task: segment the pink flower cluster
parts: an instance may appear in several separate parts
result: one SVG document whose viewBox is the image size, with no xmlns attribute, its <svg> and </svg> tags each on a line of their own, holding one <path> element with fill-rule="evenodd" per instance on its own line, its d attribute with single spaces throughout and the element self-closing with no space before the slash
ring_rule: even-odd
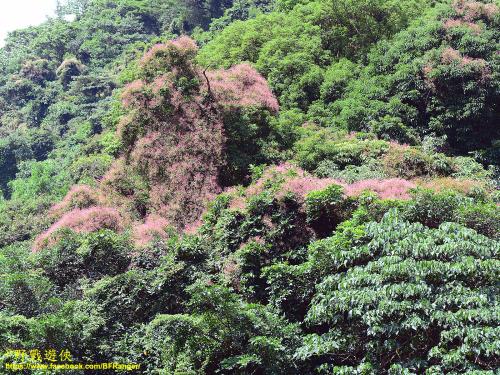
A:
<svg viewBox="0 0 500 375">
<path fill-rule="evenodd" d="M 225 141 L 222 114 L 214 103 L 206 102 L 201 92 L 202 87 L 194 88 L 188 99 L 177 87 L 176 81 L 179 76 L 191 78 L 198 76 L 198 82 L 205 82 L 201 72 L 195 69 L 192 60 L 197 49 L 195 42 L 185 36 L 167 43 L 154 46 L 144 57 L 141 64 L 146 81 L 133 82 L 128 86 L 123 95 L 124 104 L 133 111 L 120 125 L 120 133 L 130 151 L 127 163 L 135 172 L 139 172 L 147 181 L 150 188 L 149 195 L 150 211 L 161 215 L 174 224 L 180 227 L 190 224 L 197 219 L 205 207 L 205 202 L 221 191 L 218 183 L 219 168 L 224 164 L 224 149 Z M 134 124 L 140 124 L 142 135 L 135 131 Z"/>
<path fill-rule="evenodd" d="M 481 33 L 482 29 L 480 25 L 472 22 L 465 21 L 458 19 L 448 19 L 444 21 L 443 26 L 446 30 L 458 27 L 460 27 L 464 26 L 470 28 L 476 35 Z"/>
<path fill-rule="evenodd" d="M 461 55 L 459 51 L 454 49 L 450 47 L 448 47 L 443 50 L 441 54 L 441 62 L 445 64 L 448 64 L 461 60 Z"/>
<path fill-rule="evenodd" d="M 156 236 L 165 237 L 164 227 L 169 223 L 190 232 L 198 229 L 200 216 L 205 209 L 206 203 L 222 190 L 219 184 L 219 172 L 226 162 L 224 149 L 226 144 L 224 120 L 227 111 L 234 107 L 257 106 L 275 112 L 279 110 L 278 103 L 263 77 L 248 64 L 242 64 L 227 70 L 209 72 L 206 76 L 193 62 L 198 48 L 193 40 L 184 36 L 169 42 L 155 45 L 144 55 L 139 66 L 141 79 L 132 82 L 125 87 L 122 96 L 123 106 L 129 110 L 120 122 L 117 129 L 126 148 L 126 156 L 116 161 L 101 182 L 97 193 L 88 187 L 74 187 L 63 201 L 54 208 L 62 217 L 36 240 L 35 248 L 40 249 L 55 238 L 56 232 L 62 228 L 70 228 L 77 232 L 89 232 L 103 228 L 122 231 L 124 218 L 131 222 L 132 214 L 144 215 L 148 211 L 158 216 L 150 216 L 133 230 L 134 240 L 138 246 L 143 246 Z M 107 201 L 120 208 L 120 213 L 115 209 L 103 206 Z M 208 87 L 216 100 L 207 100 Z"/>
<path fill-rule="evenodd" d="M 265 170 L 262 176 L 253 184 L 248 187 L 246 191 L 246 195 L 250 196 L 258 194 L 264 191 L 266 185 L 268 181 L 272 181 L 278 178 L 302 177 L 303 177 L 307 174 L 303 170 L 297 167 L 292 164 L 286 162 L 278 165 L 277 166 L 273 166 Z"/>
<path fill-rule="evenodd" d="M 435 91 L 436 88 L 435 83 L 431 75 L 434 70 L 434 69 L 433 65 L 429 62 L 430 63 L 425 64 L 422 69 L 422 72 L 424 76 L 424 81 L 428 87 Z"/>
<path fill-rule="evenodd" d="M 282 193 L 288 191 L 293 193 L 300 198 L 304 198 L 309 192 L 324 189 L 333 184 L 339 185 L 343 187 L 346 196 L 357 196 L 367 190 L 375 192 L 381 199 L 410 199 L 409 190 L 416 187 L 415 184 L 404 179 L 392 178 L 394 179 L 372 179 L 364 180 L 351 184 L 347 184 L 342 181 L 327 178 L 303 177 L 289 180 L 285 182 L 282 188 Z"/>
<path fill-rule="evenodd" d="M 393 178 L 391 179 L 387 179 L 381 180 L 375 179 L 363 180 L 347 186 L 345 188 L 345 194 L 348 196 L 359 196 L 362 192 L 367 190 L 375 192 L 382 199 L 398 199 L 405 200 L 410 199 L 409 190 L 417 186 L 412 182 L 404 179 Z"/>
<path fill-rule="evenodd" d="M 143 224 L 141 224 L 134 228 L 133 233 L 133 239 L 136 246 L 141 247 L 146 245 L 154 239 L 159 238 L 166 239 L 168 234 L 164 231 L 169 224 L 168 220 L 157 215 L 149 215 Z"/>
<path fill-rule="evenodd" d="M 286 163 L 281 165 L 269 168 L 265 171 L 260 179 L 246 189 L 243 195 L 235 189 L 230 189 L 226 192 L 232 196 L 229 208 L 234 209 L 244 209 L 248 198 L 264 191 L 269 184 L 274 184 L 278 183 L 279 190 L 275 196 L 279 199 L 291 192 L 295 195 L 299 202 L 303 203 L 307 194 L 313 191 L 322 190 L 332 185 L 338 185 L 343 188 L 345 196 L 352 197 L 358 196 L 363 192 L 368 190 L 374 192 L 382 199 L 397 199 L 406 200 L 411 198 L 409 190 L 415 188 L 416 184 L 410 181 L 398 178 L 384 179 L 371 179 L 359 181 L 352 184 L 348 184 L 341 180 L 329 178 L 319 178 L 311 176 L 298 167 Z M 398 144 L 397 147 L 406 147 Z"/>
<path fill-rule="evenodd" d="M 123 157 L 114 161 L 110 168 L 104 176 L 101 181 L 100 188 L 103 192 L 103 194 L 107 197 L 113 193 L 117 192 L 121 195 L 125 197 L 132 195 L 134 193 L 132 187 L 128 182 L 130 175 L 129 167 L 126 163 L 125 159 Z"/>
<path fill-rule="evenodd" d="M 131 154 L 130 162 L 133 167 L 147 177 L 151 188 L 150 193 L 150 201 L 153 210 L 175 223 L 181 225 L 190 223 L 198 218 L 205 206 L 205 202 L 221 191 L 218 182 L 218 172 L 224 161 L 223 152 L 225 140 L 220 119 L 203 120 L 202 115 L 183 111 L 184 117 L 180 118 L 182 114 L 174 114 L 172 121 L 168 123 L 170 128 L 162 131 L 152 131 L 138 141 Z"/>
<path fill-rule="evenodd" d="M 287 173 L 292 173 L 296 174 L 300 176 L 304 176 L 305 172 L 299 168 L 290 163 L 286 162 L 285 162 L 275 166 L 269 170 L 273 173 L 282 173 L 280 174 Z"/>
<path fill-rule="evenodd" d="M 468 66 L 472 66 L 480 72 L 482 81 L 489 78 L 491 74 L 490 68 L 485 60 L 480 58 L 472 58 L 467 56 L 463 56 L 459 51 L 450 47 L 443 49 L 441 56 L 441 63 L 446 64 L 458 63 L 462 67 Z"/>
<path fill-rule="evenodd" d="M 83 209 L 75 209 L 67 213 L 44 233 L 37 237 L 34 243 L 33 250 L 35 252 L 52 245 L 57 241 L 56 233 L 63 228 L 67 228 L 79 233 L 88 233 L 103 229 L 108 229 L 116 231 L 123 231 L 123 222 L 119 213 L 116 209 L 108 207 L 94 207 Z"/>
<path fill-rule="evenodd" d="M 479 19 L 483 17 L 491 20 L 500 11 L 497 5 L 493 3 L 483 3 L 478 1 L 458 0 L 453 1 L 453 7 L 457 15 L 461 16 L 467 21 L 471 21 Z"/>
<path fill-rule="evenodd" d="M 227 70 L 220 70 L 208 72 L 207 76 L 210 82 L 211 89 L 219 102 L 226 106 L 254 106 L 266 108 L 275 113 L 279 111 L 279 105 L 277 100 L 268 85 L 266 80 L 249 64 L 244 63 L 235 66 Z"/>
<path fill-rule="evenodd" d="M 236 196 L 232 198 L 230 203 L 229 208 L 235 210 L 243 210 L 246 206 L 246 200 L 244 196 Z"/>
<path fill-rule="evenodd" d="M 126 108 L 131 108 L 137 106 L 145 105 L 148 99 L 145 97 L 143 92 L 144 88 L 144 82 L 140 79 L 132 82 L 126 85 L 123 92 L 121 96 L 123 106 Z"/>
<path fill-rule="evenodd" d="M 312 191 L 321 190 L 326 188 L 331 185 L 335 184 L 343 186 L 347 186 L 341 181 L 329 178 L 303 177 L 297 177 L 292 179 L 288 180 L 283 184 L 282 189 L 278 197 L 286 192 L 291 192 L 295 194 L 298 198 L 303 199 L 307 196 L 306 195 Z"/>
<path fill-rule="evenodd" d="M 196 52 L 198 48 L 194 40 L 189 37 L 185 35 L 170 41 L 169 43 L 173 46 L 178 50 L 182 52 L 189 51 L 189 52 L 194 51 Z"/>
<path fill-rule="evenodd" d="M 178 38 L 165 43 L 161 43 L 157 44 L 150 48 L 142 58 L 140 62 L 143 67 L 148 64 L 155 60 L 174 55 L 177 56 L 181 56 L 184 58 L 189 58 L 194 57 L 198 49 L 198 48 L 194 40 L 186 36 L 182 36 Z"/>
<path fill-rule="evenodd" d="M 98 192 L 89 186 L 85 185 L 74 185 L 69 191 L 62 201 L 51 208 L 50 213 L 52 216 L 59 217 L 63 214 L 74 209 L 82 209 L 97 205 L 101 203 L 103 198 Z"/>
<path fill-rule="evenodd" d="M 184 233 L 189 234 L 194 234 L 199 230 L 203 223 L 204 222 L 200 219 L 196 221 L 187 225 L 184 229 Z"/>
</svg>

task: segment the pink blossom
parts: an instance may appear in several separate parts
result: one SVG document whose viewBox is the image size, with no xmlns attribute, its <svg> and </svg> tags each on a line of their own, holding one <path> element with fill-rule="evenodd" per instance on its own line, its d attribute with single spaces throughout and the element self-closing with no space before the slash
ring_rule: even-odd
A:
<svg viewBox="0 0 500 375">
<path fill-rule="evenodd" d="M 446 30 L 451 29 L 456 27 L 460 27 L 464 26 L 470 28 L 475 34 L 479 34 L 482 31 L 481 26 L 472 22 L 469 22 L 457 19 L 447 19 L 443 24 L 443 25 Z"/>
<path fill-rule="evenodd" d="M 495 17 L 495 15 L 499 13 L 499 8 L 496 4 L 492 3 L 487 3 L 489 4 L 483 4 L 483 7 L 482 12 L 486 17 L 487 18 L 491 20 Z"/>
<path fill-rule="evenodd" d="M 233 197 L 230 203 L 229 208 L 235 210 L 241 210 L 245 209 L 246 205 L 246 202 L 245 197 L 239 196 L 235 196 L 237 197 Z"/>
<path fill-rule="evenodd" d="M 263 77 L 248 64 L 242 64 L 227 70 L 221 70 L 204 73 L 196 67 L 192 61 L 197 50 L 196 44 L 186 36 L 152 47 L 140 61 L 145 81 L 135 82 L 128 86 L 123 96 L 125 104 L 142 119 L 142 134 L 132 139 L 128 162 L 132 168 L 146 178 L 150 187 L 149 196 L 150 211 L 160 215 L 181 228 L 196 222 L 205 208 L 206 202 L 222 191 L 218 182 L 219 171 L 225 164 L 224 111 L 231 107 L 259 106 L 275 112 L 279 109 L 278 103 Z M 189 97 L 177 87 L 179 77 L 197 78 L 202 86 L 192 88 Z M 138 122 L 136 118 L 130 117 L 121 128 L 124 136 L 128 135 L 129 121 Z M 206 101 L 206 91 L 209 87 L 216 100 Z"/>
<path fill-rule="evenodd" d="M 114 185 L 115 182 L 125 177 L 126 175 L 125 166 L 124 168 L 125 160 L 122 158 L 118 158 L 120 159 L 115 160 L 101 181 L 104 184 L 110 185 Z"/>
<path fill-rule="evenodd" d="M 102 196 L 97 191 L 90 187 L 86 185 L 74 185 L 69 191 L 62 201 L 51 208 L 50 213 L 52 216 L 57 217 L 67 212 L 76 208 L 81 209 L 88 208 L 100 204 L 102 201 Z"/>
<path fill-rule="evenodd" d="M 147 99 L 144 94 L 144 82 L 141 80 L 136 80 L 126 85 L 121 97 L 122 99 L 122 103 L 125 108 L 130 108 L 134 106 L 140 105 L 144 105 Z"/>
<path fill-rule="evenodd" d="M 305 172 L 292 164 L 287 162 L 285 162 L 280 164 L 273 167 L 272 171 L 276 173 L 287 173 L 291 172 L 299 176 L 304 176 Z"/>
<path fill-rule="evenodd" d="M 483 59 L 479 58 L 473 58 L 466 56 L 462 56 L 460 52 L 452 48 L 448 48 L 443 49 L 441 56 L 441 63 L 447 64 L 458 63 L 460 67 L 470 66 L 474 67 L 481 75 L 481 80 L 485 81 L 490 78 L 491 72 L 487 62 Z"/>
<path fill-rule="evenodd" d="M 275 113 L 279 111 L 279 105 L 277 100 L 268 85 L 266 80 L 252 67 L 249 64 L 243 63 L 226 70 L 211 71 L 207 73 L 211 89 L 219 102 L 226 106 L 254 106 L 266 108 Z"/>
<path fill-rule="evenodd" d="M 67 228 L 79 233 L 87 233 L 96 231 L 102 229 L 109 229 L 115 231 L 119 231 L 123 230 L 123 222 L 119 213 L 115 208 L 105 207 L 91 207 L 93 208 L 75 209 L 67 213 L 59 220 L 54 224 L 45 232 L 36 238 L 33 248 L 34 252 L 38 251 L 57 242 L 57 238 L 55 235 L 61 228 Z"/>
<path fill-rule="evenodd" d="M 392 178 L 394 179 L 389 179 L 381 180 L 375 179 L 363 180 L 347 186 L 345 188 L 345 194 L 348 196 L 359 196 L 362 192 L 367 190 L 375 192 L 382 199 L 400 199 L 405 200 L 410 199 L 409 190 L 417 186 L 412 182 L 404 179 Z"/>
<path fill-rule="evenodd" d="M 189 234 L 195 234 L 199 229 L 202 225 L 203 223 L 204 222 L 200 219 L 196 221 L 187 225 L 184 229 L 184 233 Z"/>
<path fill-rule="evenodd" d="M 450 47 L 447 47 L 442 51 L 441 56 L 441 62 L 445 64 L 449 64 L 461 60 L 461 55 L 459 51 L 454 49 Z"/>
<path fill-rule="evenodd" d="M 266 169 L 261 177 L 253 184 L 248 187 L 246 193 L 247 196 L 257 195 L 258 194 L 265 190 L 266 185 L 268 181 L 276 180 L 279 178 L 304 177 L 306 174 L 302 169 L 290 163 L 286 162 L 278 165 L 270 167 Z"/>
<path fill-rule="evenodd" d="M 468 21 L 472 21 L 484 17 L 491 20 L 498 13 L 499 9 L 497 5 L 492 3 L 485 4 L 481 2 L 476 1 L 458 0 L 453 1 L 453 7 L 457 15 L 462 17 Z"/>
<path fill-rule="evenodd" d="M 278 194 L 278 197 L 282 195 L 287 192 L 291 192 L 295 194 L 298 198 L 304 199 L 309 192 L 318 190 L 322 190 L 334 184 L 344 186 L 346 185 L 343 182 L 339 180 L 328 178 L 304 177 L 299 177 L 288 180 L 284 183 L 281 190 L 280 194 Z"/>
<path fill-rule="evenodd" d="M 197 51 L 198 48 L 195 41 L 189 37 L 185 35 L 182 36 L 177 38 L 169 42 L 172 45 L 181 51 Z"/>
<path fill-rule="evenodd" d="M 164 231 L 169 224 L 168 220 L 157 215 L 150 215 L 146 218 L 145 222 L 137 226 L 133 230 L 133 239 L 136 246 L 141 247 L 146 245 L 150 242 L 155 238 L 160 238 L 164 239 L 167 238 L 167 233 Z"/>
<path fill-rule="evenodd" d="M 219 184 L 219 173 L 226 163 L 225 154 L 226 139 L 224 122 L 228 110 L 249 106 L 255 106 L 277 112 L 279 108 L 277 101 L 263 77 L 248 64 L 241 64 L 230 69 L 208 72 L 206 76 L 195 64 L 194 60 L 197 50 L 196 42 L 185 36 L 154 46 L 144 55 L 139 65 L 141 79 L 129 83 L 123 90 L 122 98 L 123 106 L 130 112 L 121 119 L 117 130 L 127 148 L 124 157 L 115 163 L 102 180 L 99 189 L 104 197 L 92 203 L 113 202 L 127 218 L 125 213 L 144 215 L 144 204 L 147 199 L 147 211 L 157 216 L 149 218 L 134 230 L 135 241 L 141 246 L 155 233 L 162 233 L 159 229 L 165 222 L 189 230 L 195 228 L 207 202 L 221 192 Z M 64 217 L 49 232 L 61 226 L 83 231 L 83 224 Z M 214 100 L 206 100 L 209 87 Z M 74 216 L 82 217 L 83 212 L 74 212 Z M 196 83 L 186 88 L 185 81 Z M 68 202 L 60 202 L 65 207 Z"/>
<path fill-rule="evenodd" d="M 432 76 L 431 76 L 434 70 L 434 66 L 430 63 L 428 63 L 423 66 L 422 70 L 424 77 L 424 81 L 429 88 L 433 90 L 437 89 L 436 88 L 434 80 Z"/>
<path fill-rule="evenodd" d="M 165 43 L 161 43 L 157 44 L 150 48 L 142 58 L 140 63 L 143 67 L 158 58 L 163 58 L 168 56 L 173 55 L 181 56 L 185 58 L 194 57 L 198 49 L 196 43 L 190 38 L 186 36 L 182 36 L 178 38 Z"/>
<path fill-rule="evenodd" d="M 401 150 L 409 149 L 411 147 L 406 143 L 400 143 L 396 141 L 392 140 L 389 141 L 390 148 L 393 148 Z"/>
</svg>

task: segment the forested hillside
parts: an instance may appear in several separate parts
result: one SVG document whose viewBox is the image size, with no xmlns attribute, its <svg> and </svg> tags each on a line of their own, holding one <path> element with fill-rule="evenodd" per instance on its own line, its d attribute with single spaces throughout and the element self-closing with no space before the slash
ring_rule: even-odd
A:
<svg viewBox="0 0 500 375">
<path fill-rule="evenodd" d="M 500 368 L 500 18 L 499 0 L 69 0 L 59 2 L 56 16 L 37 26 L 11 32 L 0 52 L 0 373 L 12 373 L 11 364 L 23 364 L 20 374 L 56 374 L 62 371 L 27 369 L 30 364 L 113 363 L 141 365 L 136 374 L 497 374 Z M 102 373 L 97 370 L 65 370 L 69 374 Z"/>
</svg>

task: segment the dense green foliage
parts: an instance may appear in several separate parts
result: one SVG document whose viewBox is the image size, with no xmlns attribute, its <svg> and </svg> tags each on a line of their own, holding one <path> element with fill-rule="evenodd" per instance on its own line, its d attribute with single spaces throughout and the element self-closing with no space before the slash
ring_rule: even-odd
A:
<svg viewBox="0 0 500 375">
<path fill-rule="evenodd" d="M 57 16 L 42 24 L 11 33 L 0 53 L 0 373 L 8 373 L 5 364 L 34 361 L 7 353 L 9 349 L 69 350 L 75 363 L 139 363 L 141 374 L 460 374 L 496 374 L 500 368 L 499 319 L 500 236 L 499 69 L 500 9 L 497 0 L 472 1 L 382 0 L 70 0 L 58 2 Z"/>
</svg>

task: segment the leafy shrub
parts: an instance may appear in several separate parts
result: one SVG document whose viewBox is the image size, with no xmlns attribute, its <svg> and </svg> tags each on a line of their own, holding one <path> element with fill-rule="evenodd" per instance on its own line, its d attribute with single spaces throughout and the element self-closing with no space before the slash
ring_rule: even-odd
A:
<svg viewBox="0 0 500 375">
<path fill-rule="evenodd" d="M 78 76 L 82 74 L 85 68 L 85 66 L 79 61 L 75 59 L 65 59 L 57 69 L 56 72 L 57 75 L 61 81 L 64 87 L 67 87 L 70 82 Z"/>
<path fill-rule="evenodd" d="M 453 368 L 463 371 L 492 370 L 495 366 L 494 334 L 496 322 L 494 307 L 485 296 L 495 288 L 495 267 L 499 244 L 456 224 L 443 224 L 437 229 L 425 229 L 422 225 L 405 222 L 393 212 L 386 215 L 381 223 L 367 225 L 367 241 L 350 251 L 355 265 L 325 278 L 319 285 L 306 319 L 309 325 L 320 331 L 307 336 L 302 347 L 296 353 L 298 358 L 315 362 L 316 366 L 323 364 L 325 369 L 334 369 L 330 362 L 341 363 L 339 370 L 363 365 L 372 367 L 376 371 L 400 370 L 415 371 L 449 371 Z M 332 258 L 339 267 L 344 267 L 345 258 L 332 252 Z M 342 360 L 347 354 L 349 361 Z"/>
<path fill-rule="evenodd" d="M 78 183 L 82 183 L 93 184 L 104 176 L 112 164 L 113 158 L 108 155 L 90 155 L 90 156 L 78 158 L 78 159 L 74 161 L 70 167 L 70 173 L 72 178 L 74 182 Z"/>
<path fill-rule="evenodd" d="M 152 355 L 146 361 L 147 371 L 185 371 L 212 372 L 219 370 L 242 372 L 270 370 L 295 372 L 295 367 L 289 350 L 298 344 L 297 327 L 287 323 L 281 318 L 259 305 L 251 305 L 243 303 L 226 289 L 218 286 L 208 286 L 197 284 L 190 288 L 191 296 L 190 307 L 193 314 L 159 315 L 146 327 L 144 344 L 139 347 Z M 232 355 L 224 359 L 226 350 L 230 351 Z"/>
<path fill-rule="evenodd" d="M 401 176 L 405 178 L 412 178 L 422 176 L 441 176 L 450 175 L 453 173 L 453 169 L 451 159 L 447 158 L 442 154 L 427 154 L 416 148 L 412 148 L 396 146 L 390 148 L 384 159 L 385 169 L 392 175 Z"/>
<path fill-rule="evenodd" d="M 423 17 L 389 41 L 381 42 L 369 56 L 369 62 L 357 81 L 350 84 L 344 97 L 334 105 L 337 116 L 335 122 L 355 131 L 365 130 L 372 120 L 378 129 L 389 116 L 396 120 L 397 129 L 409 129 L 421 138 L 432 133 L 437 137 L 445 136 L 448 145 L 458 154 L 492 147 L 492 140 L 499 138 L 492 122 L 497 108 L 488 104 L 496 101 L 496 83 L 491 78 L 497 74 L 496 52 L 491 43 L 497 35 L 495 16 L 498 12 L 498 5 L 471 1 L 455 2 L 462 5 L 441 5 L 429 10 Z M 475 11 L 474 16 L 468 16 L 464 9 L 490 7 L 490 17 L 482 16 L 480 11 Z M 473 27 L 451 27 L 450 22 L 468 25 Z M 399 138 L 398 134 L 387 133 L 391 137 Z M 497 162 L 491 158 L 490 163 Z"/>
<path fill-rule="evenodd" d="M 456 221 L 464 225 L 477 231 L 477 232 L 494 239 L 499 239 L 500 235 L 500 210 L 497 205 L 489 203 L 483 203 L 485 204 L 470 205 L 460 208 L 456 214 Z"/>
<path fill-rule="evenodd" d="M 296 143 L 295 147 L 297 152 L 296 159 L 300 166 L 306 170 L 312 172 L 327 161 L 341 170 L 350 165 L 359 166 L 370 159 L 379 157 L 384 154 L 389 147 L 388 143 L 383 141 L 359 138 L 355 136 L 347 136 L 342 132 L 336 132 L 326 129 L 311 128 L 306 130 L 306 135 Z"/>
<path fill-rule="evenodd" d="M 65 164 L 52 160 L 48 160 L 37 162 L 25 162 L 20 165 L 20 170 L 16 179 L 9 184 L 12 193 L 11 198 L 27 201 L 34 196 L 47 196 L 51 198 L 58 198 L 66 193 L 68 187 L 69 177 Z"/>
<path fill-rule="evenodd" d="M 0 288 L 0 294 L 2 301 L 3 312 L 9 315 L 22 315 L 29 318 L 45 313 L 49 312 L 51 307 L 50 299 L 53 298 L 54 290 L 52 283 L 45 277 L 34 272 L 10 272 L 3 276 Z"/>
<path fill-rule="evenodd" d="M 150 271 L 135 269 L 124 272 L 112 277 L 108 276 L 101 279 L 85 290 L 84 294 L 86 302 L 99 308 L 90 313 L 99 314 L 102 318 L 103 326 L 101 331 L 96 336 L 101 342 L 104 349 L 103 354 L 108 358 L 112 355 L 121 355 L 113 344 L 129 331 L 132 324 L 150 322 L 158 313 L 175 313 L 179 312 L 178 298 L 187 299 L 184 290 L 188 282 L 181 263 L 172 263 L 171 259 L 166 259 L 158 269 Z M 104 332 L 113 332 L 112 338 Z M 108 347 L 109 352 L 105 353 Z"/>
<path fill-rule="evenodd" d="M 127 238 L 122 235 L 118 235 L 112 231 L 105 229 L 84 235 L 83 239 L 76 253 L 83 258 L 84 269 L 88 278 L 95 279 L 108 275 L 116 275 L 125 271 L 130 263 L 130 246 Z"/>
<path fill-rule="evenodd" d="M 266 289 L 267 285 L 265 280 L 261 274 L 261 270 L 273 261 L 273 252 L 268 245 L 262 244 L 263 241 L 254 239 L 237 250 L 235 254 L 236 262 L 227 265 L 223 272 L 230 275 L 227 276 L 237 279 L 233 281 L 235 289 L 240 291 L 247 301 L 266 303 L 267 298 Z"/>
<path fill-rule="evenodd" d="M 371 159 L 359 166 L 348 165 L 342 171 L 334 161 L 329 160 L 325 160 L 319 163 L 317 168 L 315 169 L 314 174 L 320 177 L 337 179 L 345 182 L 351 184 L 361 180 L 374 180 L 376 179 L 381 180 L 388 177 L 384 170 L 381 162 L 375 159 Z"/>
<path fill-rule="evenodd" d="M 293 322 L 300 322 L 304 319 L 314 292 L 314 287 L 317 277 L 311 273 L 309 267 L 302 265 L 291 265 L 282 263 L 278 263 L 262 269 L 262 273 L 268 286 L 267 288 L 269 296 L 269 305 L 276 309 L 281 313 L 285 315 L 287 319 Z"/>
<path fill-rule="evenodd" d="M 423 0 L 297 0 L 103 1 L 69 0 L 59 5 L 57 18 L 10 34 L 0 52 L 0 337 L 0 348 L 68 348 L 76 362 L 141 363 L 141 373 L 335 374 L 360 373 L 494 373 L 498 366 L 498 256 L 499 222 L 497 102 L 499 8 L 495 2 L 460 0 L 446 3 Z M 200 51 L 189 35 L 190 30 L 202 46 Z M 0 367 L 14 358 L 0 356 Z M 64 20 L 66 14 L 77 14 L 73 22 Z"/>
<path fill-rule="evenodd" d="M 321 99 L 327 103 L 332 102 L 342 97 L 349 82 L 356 77 L 358 66 L 349 60 L 345 59 L 340 59 L 339 61 L 332 64 L 325 72 L 324 80 L 321 86 L 320 91 Z"/>
<path fill-rule="evenodd" d="M 346 210 L 343 193 L 343 188 L 338 185 L 331 185 L 324 189 L 313 191 L 306 195 L 306 205 L 307 219 L 311 224 L 317 233 L 324 235 L 329 233 L 341 222 L 349 215 L 348 208 Z"/>
<path fill-rule="evenodd" d="M 430 190 L 420 189 L 414 193 L 414 198 L 405 206 L 404 215 L 412 222 L 419 222 L 429 227 L 434 228 L 446 222 L 457 222 L 467 226 L 476 230 L 482 234 L 494 238 L 498 237 L 498 229 L 497 219 L 499 212 L 498 206 L 490 200 L 484 200 L 483 197 L 466 197 L 461 194 L 450 190 L 439 192 L 434 192 Z"/>
<path fill-rule="evenodd" d="M 419 140 L 418 135 L 410 128 L 404 124 L 402 118 L 386 115 L 378 119 L 370 121 L 369 125 L 370 131 L 377 135 L 380 139 L 389 140 L 394 140 L 401 143 L 410 144 L 418 144 Z"/>
<path fill-rule="evenodd" d="M 130 262 L 128 253 L 129 249 L 126 239 L 109 230 L 100 230 L 92 233 L 80 235 L 65 228 L 60 234 L 58 242 L 46 249 L 40 249 L 36 255 L 46 276 L 62 289 L 66 287 L 71 288 L 80 278 L 84 277 L 95 280 L 107 275 L 115 275 L 125 271 Z"/>
<path fill-rule="evenodd" d="M 419 222 L 431 228 L 437 228 L 443 223 L 453 221 L 454 214 L 458 209 L 466 200 L 466 198 L 452 191 L 445 191 L 441 193 L 435 193 L 430 190 L 418 190 L 415 195 L 414 198 L 407 207 L 406 214 L 410 222 Z"/>
<path fill-rule="evenodd" d="M 199 60 L 206 66 L 222 66 L 227 67 L 246 61 L 254 63 L 257 69 L 269 82 L 271 87 L 280 99 L 281 105 L 286 109 L 297 107 L 304 111 L 323 94 L 324 99 L 334 99 L 327 93 L 334 85 L 334 81 L 338 80 L 340 89 L 351 76 L 345 73 L 350 64 L 336 63 L 334 57 L 344 57 L 353 60 L 369 48 L 371 44 L 398 31 L 415 13 L 408 9 L 423 3 L 418 1 L 408 8 L 389 1 L 365 2 L 347 0 L 339 2 L 307 1 L 286 5 L 287 12 L 273 12 L 258 16 L 245 22 L 235 22 L 227 27 L 201 50 Z M 322 86 L 326 74 L 328 82 Z M 335 78 L 335 74 L 339 74 L 339 78 Z"/>
</svg>

